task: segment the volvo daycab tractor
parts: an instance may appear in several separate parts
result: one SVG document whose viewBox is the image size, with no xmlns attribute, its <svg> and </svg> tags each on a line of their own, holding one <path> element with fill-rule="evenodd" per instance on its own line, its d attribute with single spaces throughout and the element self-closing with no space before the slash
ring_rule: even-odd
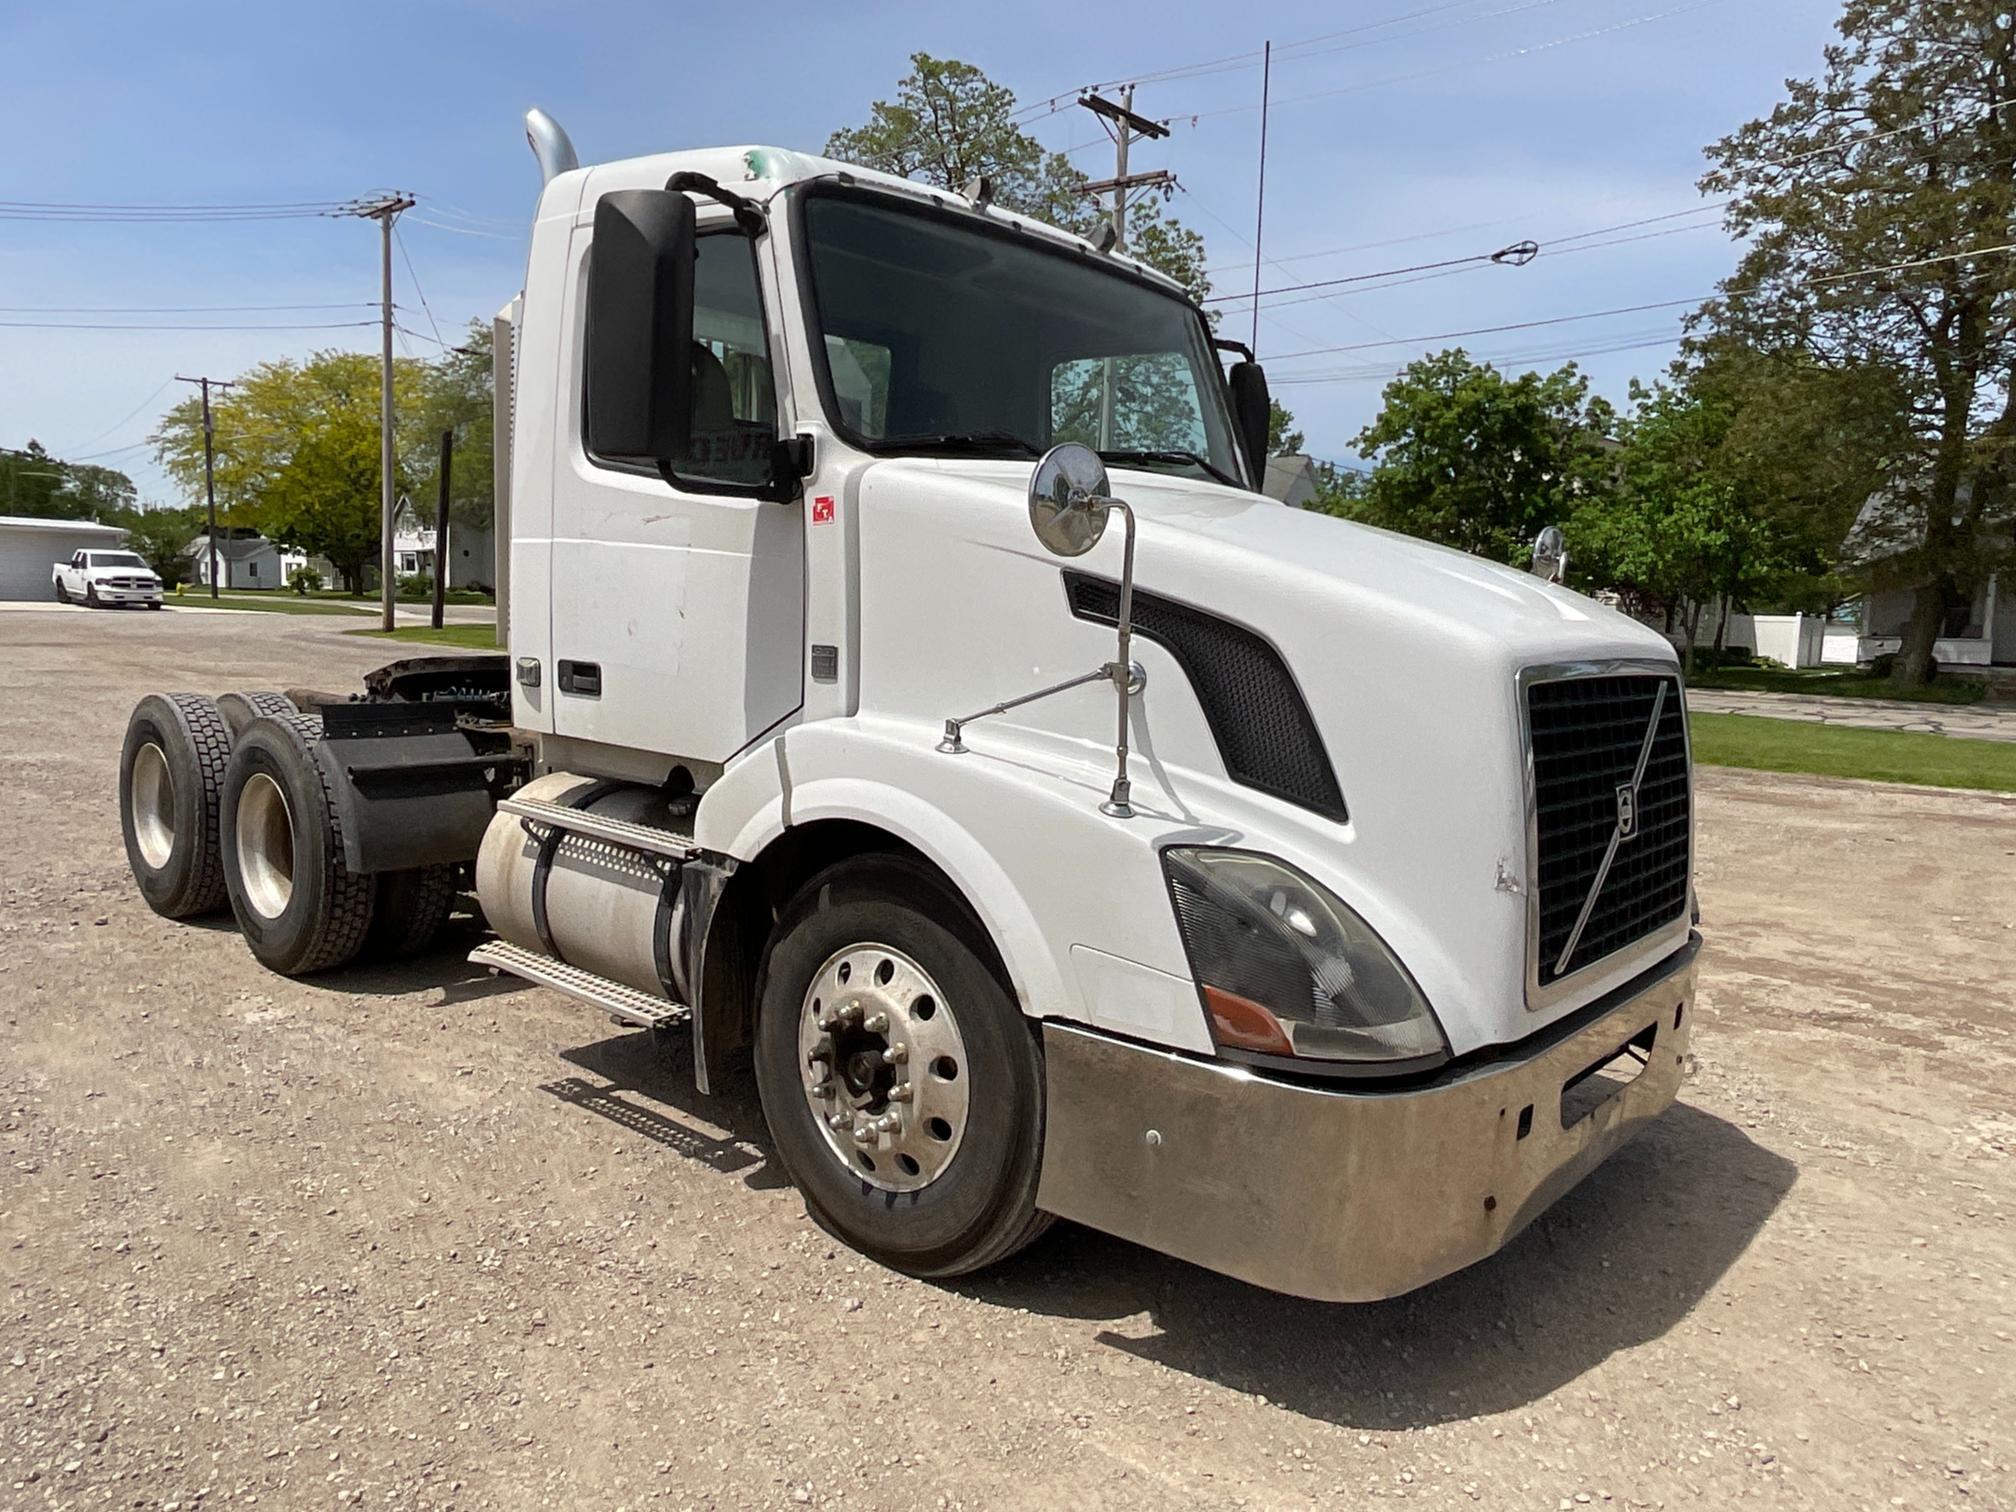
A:
<svg viewBox="0 0 2016 1512">
<path fill-rule="evenodd" d="M 775 147 L 687 151 L 581 168 L 558 126 L 534 111 L 528 131 L 545 172 L 522 291 L 496 323 L 500 655 L 420 656 L 373 673 L 361 691 L 151 695 L 134 711 L 120 766 L 125 845 L 148 903 L 173 918 L 228 905 L 257 957 L 289 975 L 418 951 L 469 887 L 490 933 L 470 959 L 689 1043 L 703 1093 L 752 1064 L 774 1156 L 827 1230 L 892 1268 L 942 1278 L 1000 1261 L 1061 1216 L 1276 1290 L 1335 1301 L 1394 1296 L 1490 1255 L 1672 1102 L 1687 1070 L 1695 971 L 1691 772 L 1679 669 L 1664 638 L 1554 581 L 1560 537 L 1544 533 L 1532 574 L 1264 498 L 1266 380 L 1173 282 L 1111 248 L 1001 209 L 984 179 L 959 194 Z"/>
</svg>

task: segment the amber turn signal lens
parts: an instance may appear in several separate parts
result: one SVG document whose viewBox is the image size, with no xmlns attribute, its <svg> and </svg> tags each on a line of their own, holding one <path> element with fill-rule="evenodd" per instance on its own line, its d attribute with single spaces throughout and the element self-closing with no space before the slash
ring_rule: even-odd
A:
<svg viewBox="0 0 2016 1512">
<path fill-rule="evenodd" d="M 1220 1046 L 1274 1055 L 1294 1055 L 1294 1047 L 1276 1017 L 1265 1007 L 1248 999 L 1207 984 L 1203 988 L 1203 996 L 1209 1012 L 1214 1037 Z"/>
</svg>

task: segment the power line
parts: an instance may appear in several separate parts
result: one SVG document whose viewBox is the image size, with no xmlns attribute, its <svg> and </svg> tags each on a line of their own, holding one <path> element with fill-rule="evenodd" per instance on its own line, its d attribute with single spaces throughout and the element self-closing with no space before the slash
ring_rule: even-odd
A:
<svg viewBox="0 0 2016 1512">
<path fill-rule="evenodd" d="M 1447 340 L 1553 326 L 1655 310 L 1698 305 L 1711 296 L 1698 296 L 1689 298 L 1660 301 L 1643 304 L 1491 326 L 1380 341 L 1349 344 L 1281 355 L 1272 359 L 1277 362 L 1306 357 L 1360 351 L 1391 346 L 1424 346 Z"/>
<path fill-rule="evenodd" d="M 247 323 L 165 323 L 30 321 L 0 319 L 0 328 L 116 331 L 151 331 L 170 332 L 219 330 L 232 331 L 300 331 L 344 329 L 378 324 L 369 320 L 348 322 L 251 324 Z"/>
<path fill-rule="evenodd" d="M 1537 243 L 1526 241 L 1512 244 L 1494 251 L 1387 270 L 1256 291 L 1251 294 L 1237 294 L 1209 297 L 1203 303 L 1252 300 L 1257 301 L 1276 294 L 1291 293 L 1356 284 L 1399 275 L 1487 262 L 1521 267 L 1538 255 L 1540 249 Z"/>
<path fill-rule="evenodd" d="M 159 397 L 175 380 L 172 375 L 162 381 L 160 385 L 117 422 L 70 450 L 81 451 L 94 445 L 123 428 Z"/>
<path fill-rule="evenodd" d="M 438 325 L 426 300 L 412 259 L 395 223 L 393 228 L 395 240 L 422 308 L 434 332 L 434 338 L 439 345 L 447 345 L 440 337 Z"/>
<path fill-rule="evenodd" d="M 279 312 L 320 311 L 375 307 L 369 300 L 330 303 L 246 305 L 124 306 L 0 306 L 0 314 L 158 314 Z"/>
</svg>

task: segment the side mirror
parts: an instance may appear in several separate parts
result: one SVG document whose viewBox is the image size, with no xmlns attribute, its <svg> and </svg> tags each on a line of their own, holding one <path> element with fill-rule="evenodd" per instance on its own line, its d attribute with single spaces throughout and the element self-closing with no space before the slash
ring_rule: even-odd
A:
<svg viewBox="0 0 2016 1512">
<path fill-rule="evenodd" d="M 1534 542 L 1529 569 L 1533 574 L 1550 583 L 1558 583 L 1564 579 L 1568 560 L 1564 534 L 1558 526 L 1548 525 L 1539 532 Z"/>
<path fill-rule="evenodd" d="M 691 428 L 695 228 L 695 208 L 686 194 L 662 190 L 630 190 L 608 193 L 597 202 L 587 290 L 587 426 L 590 449 L 599 456 L 652 460 L 666 469 L 688 454 Z"/>
<path fill-rule="evenodd" d="M 1112 504 L 1106 468 L 1096 452 L 1081 443 L 1069 442 L 1052 447 L 1040 460 L 1031 480 L 1028 500 L 1029 520 L 1039 543 L 1054 555 L 1070 558 L 1083 555 L 1102 539 Z"/>
<path fill-rule="evenodd" d="M 1264 483 L 1271 404 L 1264 370 L 1257 362 L 1246 360 L 1234 364 L 1228 373 L 1228 383 L 1235 424 L 1256 490 Z"/>
</svg>

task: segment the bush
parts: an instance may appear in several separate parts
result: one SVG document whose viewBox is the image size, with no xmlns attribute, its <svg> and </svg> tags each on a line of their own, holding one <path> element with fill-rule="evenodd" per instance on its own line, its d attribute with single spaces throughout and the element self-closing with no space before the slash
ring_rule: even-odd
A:
<svg viewBox="0 0 2016 1512">
<path fill-rule="evenodd" d="M 1893 675 L 1898 653 L 1889 652 L 1877 655 L 1870 664 L 1870 674 L 1876 678 L 1887 679 Z"/>
<path fill-rule="evenodd" d="M 296 568 L 288 575 L 287 584 L 298 594 L 304 596 L 323 588 L 325 582 L 317 569 L 303 565 Z"/>
<path fill-rule="evenodd" d="M 433 574 L 419 573 L 399 576 L 397 580 L 396 598 L 408 602 L 431 601 L 434 590 Z"/>
</svg>

